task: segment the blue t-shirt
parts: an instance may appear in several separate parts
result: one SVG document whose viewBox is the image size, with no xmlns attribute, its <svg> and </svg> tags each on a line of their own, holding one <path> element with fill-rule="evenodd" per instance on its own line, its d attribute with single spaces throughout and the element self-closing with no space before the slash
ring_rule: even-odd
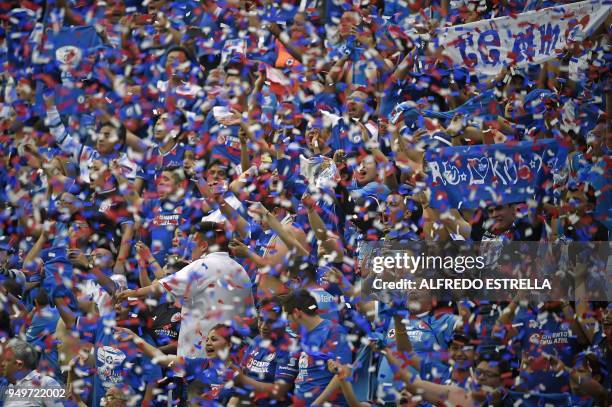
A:
<svg viewBox="0 0 612 407">
<path fill-rule="evenodd" d="M 199 400 L 191 400 L 189 401 L 197 406 L 199 401 L 203 405 L 225 405 L 232 396 L 232 388 L 225 385 L 231 378 L 231 371 L 225 365 L 224 361 L 219 359 L 197 358 L 185 358 L 185 379 L 189 382 L 189 386 L 197 386 L 197 393 L 199 396 Z M 213 404 L 212 399 L 217 403 Z"/>
<path fill-rule="evenodd" d="M 331 135 L 328 144 L 334 151 L 342 149 L 348 155 L 359 152 L 365 151 L 365 142 L 364 142 L 361 130 L 358 126 L 347 123 L 344 119 L 340 119 L 332 128 Z M 370 138 L 374 138 L 372 134 L 370 134 Z"/>
<path fill-rule="evenodd" d="M 427 363 L 422 367 L 420 374 L 430 380 L 437 377 L 442 378 L 444 370 L 448 368 L 439 358 L 440 352 L 447 350 L 459 317 L 450 313 L 446 313 L 436 316 L 428 313 L 420 316 L 410 316 L 405 319 L 406 331 L 415 353 Z M 378 392 L 385 401 L 394 401 L 394 389 L 400 389 L 404 386 L 402 381 L 393 381 L 393 371 L 386 358 L 381 358 L 377 377 L 378 387 Z M 393 319 L 390 319 L 390 323 L 386 330 L 386 342 L 395 349 L 395 328 Z"/>
<path fill-rule="evenodd" d="M 260 336 L 256 336 L 246 352 L 241 363 L 245 375 L 259 382 L 270 383 L 274 383 L 277 379 L 282 366 L 288 366 L 290 358 L 290 353 L 289 349 L 291 344 L 290 338 L 283 338 L 273 342 L 265 339 Z M 268 398 L 263 399 L 261 398 L 257 400 L 256 404 L 261 406 L 270 405 L 285 405 L 288 403 Z"/>
<path fill-rule="evenodd" d="M 525 393 L 513 391 L 509 391 L 503 401 L 503 406 L 514 406 L 519 405 L 527 407 L 536 407 L 549 405 L 559 407 L 581 406 L 583 404 L 574 404 L 572 396 L 568 393 L 550 393 L 552 394 L 545 393 L 531 392 Z"/>
<path fill-rule="evenodd" d="M 161 368 L 141 353 L 137 347 L 131 342 L 120 342 L 115 339 L 113 325 L 115 327 L 114 312 L 107 316 L 94 318 L 79 318 L 75 328 L 80 333 L 81 338 L 94 344 L 94 353 L 97 373 L 94 377 L 94 385 L 92 405 L 96 407 L 100 406 L 101 398 L 105 395 L 107 390 L 113 387 L 129 387 L 133 393 L 143 395 L 147 385 L 154 382 L 162 377 Z"/>
<path fill-rule="evenodd" d="M 164 154 L 160 151 L 159 147 L 155 147 L 147 151 L 145 159 L 142 165 L 137 172 L 136 177 L 143 179 L 144 185 L 144 191 L 151 192 L 156 191 L 156 185 L 155 181 L 164 169 L 177 167 L 182 168 L 186 146 L 182 143 L 178 143 L 169 151 Z"/>
<path fill-rule="evenodd" d="M 354 183 L 348 188 L 352 197 L 359 198 L 364 198 L 369 196 L 376 198 L 379 202 L 384 202 L 390 193 L 390 190 L 385 184 L 373 181 L 363 186 L 360 186 Z"/>
<path fill-rule="evenodd" d="M 176 202 L 169 200 L 151 199 L 153 200 L 146 200 L 143 205 L 143 212 L 147 220 L 150 233 L 146 242 L 150 245 L 153 256 L 162 267 L 165 263 L 165 258 L 168 252 L 172 247 L 172 242 L 176 228 L 185 228 L 186 231 L 191 225 L 191 219 L 194 211 L 180 200 Z"/>
<path fill-rule="evenodd" d="M 294 392 L 294 397 L 307 405 L 311 405 L 318 395 L 322 392 L 332 379 L 334 375 L 327 369 L 327 361 L 331 359 L 338 359 L 343 364 L 351 363 L 351 352 L 347 342 L 345 330 L 340 326 L 328 320 L 324 320 L 310 332 L 306 332 L 300 337 L 299 351 L 293 354 L 288 365 L 279 368 L 279 377 L 284 380 L 289 379 L 295 383 Z M 345 399 L 341 395 L 334 400 L 328 400 L 336 405 L 346 405 Z"/>
<path fill-rule="evenodd" d="M 526 313 L 516 318 L 514 324 L 519 330 L 518 339 L 527 357 L 538 359 L 550 355 L 557 357 L 568 366 L 572 366 L 574 356 L 580 351 L 576 333 L 571 332 L 571 323 L 565 321 L 555 314 L 548 312 L 543 312 L 536 314 Z M 537 388 L 548 393 L 569 392 L 569 378 L 567 374 L 560 376 L 554 372 L 546 370 L 537 370 L 533 372 L 521 374 L 522 381 L 527 388 Z"/>
<path fill-rule="evenodd" d="M 40 312 L 35 313 L 29 326 L 26 331 L 26 338 L 27 342 L 40 349 L 41 354 L 39 362 L 39 367 L 40 371 L 61 381 L 62 377 L 58 360 L 58 352 L 54 335 L 59 317 L 59 313 L 56 308 L 46 306 L 40 310 Z"/>
<path fill-rule="evenodd" d="M 5 394 L 5 392 L 8 388 L 10 384 L 7 378 L 3 376 L 0 376 L 0 394 Z M 0 407 L 2 407 L 4 404 L 4 400 L 0 399 Z"/>
</svg>

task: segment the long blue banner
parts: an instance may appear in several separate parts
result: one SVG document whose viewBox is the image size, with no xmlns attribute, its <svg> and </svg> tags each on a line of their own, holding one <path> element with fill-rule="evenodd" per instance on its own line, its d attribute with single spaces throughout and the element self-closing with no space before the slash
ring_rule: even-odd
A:
<svg viewBox="0 0 612 407">
<path fill-rule="evenodd" d="M 428 176 L 428 182 L 431 188 L 430 206 L 437 209 L 458 208 L 473 208 L 510 203 L 523 202 L 540 197 L 544 194 L 552 194 L 553 173 L 563 166 L 565 153 L 556 140 L 548 139 L 535 142 L 526 142 L 471 146 L 448 147 L 427 151 L 426 156 Z"/>
</svg>

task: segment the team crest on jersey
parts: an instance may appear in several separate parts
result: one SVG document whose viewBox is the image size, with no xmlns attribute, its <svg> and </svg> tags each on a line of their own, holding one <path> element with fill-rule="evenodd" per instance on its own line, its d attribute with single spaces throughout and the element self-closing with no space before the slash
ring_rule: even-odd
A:
<svg viewBox="0 0 612 407">
<path fill-rule="evenodd" d="M 210 387 L 211 389 L 209 394 L 213 399 L 217 397 L 218 397 L 219 394 L 221 390 L 222 386 L 218 384 L 211 384 Z"/>
<path fill-rule="evenodd" d="M 300 357 L 298 365 L 300 369 L 304 369 L 308 368 L 309 363 L 308 359 L 308 355 L 304 352 L 303 351 Z"/>
<path fill-rule="evenodd" d="M 271 353 L 264 357 L 264 361 L 269 362 L 271 362 L 275 357 L 275 353 Z"/>
<path fill-rule="evenodd" d="M 175 312 L 177 313 L 173 314 L 170 320 L 170 321 L 174 323 L 175 322 L 179 322 L 181 319 L 181 313 L 179 312 Z"/>
<path fill-rule="evenodd" d="M 390 329 L 388 332 L 388 338 L 394 338 L 395 336 L 395 329 Z"/>
<path fill-rule="evenodd" d="M 106 199 L 100 203 L 99 210 L 100 212 L 104 213 L 110 210 L 113 205 L 112 202 L 112 200 L 108 199 Z"/>
</svg>

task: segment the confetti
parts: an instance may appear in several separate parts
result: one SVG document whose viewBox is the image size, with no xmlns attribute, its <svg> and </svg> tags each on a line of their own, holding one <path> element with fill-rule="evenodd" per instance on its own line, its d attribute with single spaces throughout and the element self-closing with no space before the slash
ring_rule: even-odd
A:
<svg viewBox="0 0 612 407">
<path fill-rule="evenodd" d="M 607 136 L 609 78 L 608 5 L 596 0 L 576 2 L 497 2 L 454 0 L 447 5 L 418 1 L 237 2 L 231 1 L 68 2 L 36 1 L 0 3 L 0 348 L 8 366 L 0 375 L 0 386 L 71 388 L 69 396 L 55 403 L 141 405 L 149 393 L 152 405 L 226 405 L 243 401 L 251 405 L 344 405 L 351 397 L 368 404 L 486 404 L 499 397 L 511 405 L 604 405 L 610 383 L 606 363 L 610 307 L 602 288 L 609 279 L 592 243 L 609 241 L 610 164 Z M 562 266 L 548 270 L 559 281 L 590 277 L 554 300 L 502 294 L 482 299 L 463 292 L 449 298 L 432 290 L 372 293 L 372 262 L 389 248 L 479 244 L 488 266 L 498 263 L 512 242 L 547 243 L 562 251 Z M 524 245 L 521 264 L 501 267 L 508 279 L 536 269 Z M 539 261 L 554 256 L 539 252 Z M 593 267 L 583 272 L 581 260 Z"/>
</svg>

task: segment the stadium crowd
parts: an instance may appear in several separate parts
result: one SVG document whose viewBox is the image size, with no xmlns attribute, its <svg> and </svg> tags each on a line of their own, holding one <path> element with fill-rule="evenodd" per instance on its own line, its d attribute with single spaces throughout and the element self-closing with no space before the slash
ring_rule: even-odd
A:
<svg viewBox="0 0 612 407">
<path fill-rule="evenodd" d="M 609 18 L 587 37 L 571 42 L 545 63 L 518 64 L 509 57 L 497 77 L 481 75 L 477 68 L 451 61 L 436 40 L 442 28 L 571 3 L 567 1 L 401 0 L 255 0 L 105 0 L 4 0 L 0 6 L 0 163 L 0 384 L 4 405 L 223 405 L 294 406 L 445 405 L 609 406 L 612 308 L 602 301 L 547 301 L 537 304 L 518 297 L 510 301 L 448 301 L 427 290 L 410 290 L 401 301 L 385 303 L 363 295 L 367 242 L 470 241 L 606 242 L 610 233 L 610 143 Z M 517 201 L 506 195 L 465 208 L 433 205 L 427 151 L 452 147 L 540 141 L 553 138 L 568 151 L 552 182 L 542 186 L 552 197 Z M 24 401 L 7 397 L 9 389 L 65 388 L 65 397 Z"/>
</svg>

